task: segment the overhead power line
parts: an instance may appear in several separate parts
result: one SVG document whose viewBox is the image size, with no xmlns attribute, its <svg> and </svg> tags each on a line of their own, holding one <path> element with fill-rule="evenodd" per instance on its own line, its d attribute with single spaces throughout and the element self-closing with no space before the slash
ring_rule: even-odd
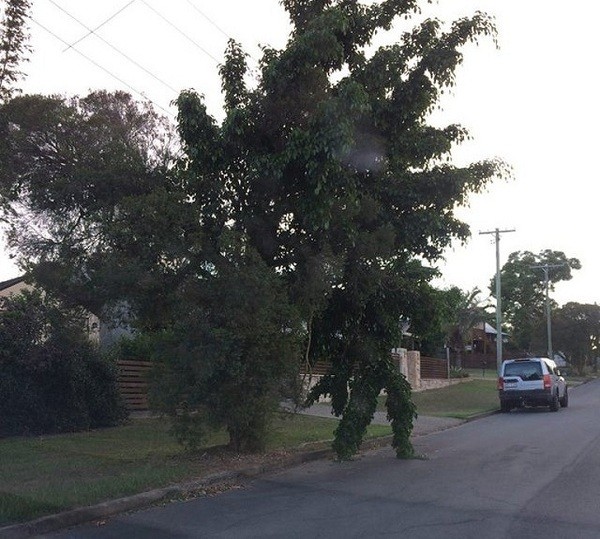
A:
<svg viewBox="0 0 600 539">
<path fill-rule="evenodd" d="M 153 7 L 146 2 L 145 0 L 141 0 L 144 5 L 153 12 L 194 45 L 206 55 L 212 59 L 217 65 L 221 62 L 214 56 L 179 28 Z"/>
<path fill-rule="evenodd" d="M 88 56 L 74 47 L 72 47 L 74 51 L 116 80 L 141 97 L 145 100 L 149 101 L 159 109 L 166 113 L 168 116 L 175 117 L 172 113 L 157 103 L 150 99 L 142 92 L 138 90 Z M 30 20 L 47 32 L 63 44 L 68 45 L 68 43 L 55 33 L 32 17 L 30 17 Z"/>
<path fill-rule="evenodd" d="M 88 33 L 83 36 L 73 43 L 72 44 L 68 44 L 67 48 L 62 51 L 64 52 L 71 48 L 85 39 L 90 35 L 94 33 L 103 26 L 109 22 L 113 19 L 137 0 L 131 0 L 125 5 L 95 28 L 90 30 L 90 29 L 86 27 L 88 29 Z"/>
<path fill-rule="evenodd" d="M 213 26 L 222 34 L 230 40 L 233 40 L 234 38 L 221 28 L 199 8 L 190 0 L 186 0 L 188 4 L 202 16 L 206 20 Z M 258 61 L 253 54 L 247 53 L 247 56 L 251 58 L 258 63 Z"/>
<path fill-rule="evenodd" d="M 88 35 L 93 34 L 104 43 L 116 52 L 150 76 L 167 88 L 177 94 L 177 90 L 143 66 L 113 45 L 86 25 L 73 15 L 54 1 L 55 0 L 49 0 L 52 4 L 76 22 L 89 31 Z M 71 46 L 64 50 L 67 50 L 74 47 Z"/>
<path fill-rule="evenodd" d="M 201 10 L 194 4 L 193 4 L 191 0 L 187 0 L 187 3 L 195 10 L 212 25 L 220 32 L 226 37 L 229 39 L 233 39 L 222 29 L 210 18 Z"/>
</svg>

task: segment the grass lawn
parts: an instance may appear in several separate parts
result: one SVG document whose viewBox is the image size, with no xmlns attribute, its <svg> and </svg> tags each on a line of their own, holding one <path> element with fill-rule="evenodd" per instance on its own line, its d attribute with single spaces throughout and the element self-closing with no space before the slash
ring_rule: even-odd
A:
<svg viewBox="0 0 600 539">
<path fill-rule="evenodd" d="M 481 369 L 465 369 L 466 372 L 469 373 L 469 378 L 476 379 L 497 380 L 498 375 L 495 364 L 491 368 Z"/>
<path fill-rule="evenodd" d="M 466 419 L 474 415 L 498 409 L 499 405 L 496 376 L 490 378 L 469 380 L 443 388 L 413 393 L 413 398 L 419 414 L 444 417 L 452 417 L 462 419 Z"/>
<path fill-rule="evenodd" d="M 43 515 L 137 493 L 185 480 L 197 479 L 212 473 L 242 467 L 247 461 L 222 449 L 227 440 L 225 433 L 216 433 L 203 451 L 193 454 L 184 452 L 168 433 L 167 423 L 157 419 L 138 419 L 120 427 L 82 433 L 30 438 L 9 438 L 0 440 L 0 526 L 20 521 L 26 521 Z M 276 421 L 267 447 L 273 458 L 300 447 L 332 439 L 337 423 L 335 419 L 282 415 Z M 369 428 L 368 437 L 391 435 L 391 427 L 374 425 Z"/>
<path fill-rule="evenodd" d="M 497 389 L 497 377 L 493 376 L 488 377 L 486 372 L 486 377 L 481 379 L 473 378 L 466 378 L 463 382 L 443 388 L 417 392 L 413 392 L 412 396 L 419 415 L 424 415 L 465 419 L 481 413 L 492 411 L 499 408 L 499 403 Z M 378 410 L 385 410 L 385 395 L 379 398 Z"/>
</svg>

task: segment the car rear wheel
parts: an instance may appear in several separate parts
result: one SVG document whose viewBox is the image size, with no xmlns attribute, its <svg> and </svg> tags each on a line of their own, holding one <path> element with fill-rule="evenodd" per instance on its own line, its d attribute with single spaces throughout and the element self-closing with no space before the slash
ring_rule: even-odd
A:
<svg viewBox="0 0 600 539">
<path fill-rule="evenodd" d="M 560 404 L 558 394 L 554 394 L 549 406 L 550 411 L 555 412 L 557 412 L 560 408 Z"/>
<path fill-rule="evenodd" d="M 568 407 L 568 389 L 569 388 L 565 387 L 565 391 L 564 395 L 562 399 L 560 399 L 560 403 L 561 407 L 565 408 Z"/>
</svg>

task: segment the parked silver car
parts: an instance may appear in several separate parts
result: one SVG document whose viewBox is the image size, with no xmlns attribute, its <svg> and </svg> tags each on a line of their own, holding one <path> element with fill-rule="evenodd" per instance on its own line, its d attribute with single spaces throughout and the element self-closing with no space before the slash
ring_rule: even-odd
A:
<svg viewBox="0 0 600 539">
<path fill-rule="evenodd" d="M 498 382 L 498 387 L 501 412 L 509 412 L 512 408 L 527 406 L 549 406 L 550 411 L 558 411 L 560 407 L 568 407 L 568 392 L 567 383 L 553 360 L 543 357 L 528 358 L 505 360 L 502 364 Z"/>
</svg>

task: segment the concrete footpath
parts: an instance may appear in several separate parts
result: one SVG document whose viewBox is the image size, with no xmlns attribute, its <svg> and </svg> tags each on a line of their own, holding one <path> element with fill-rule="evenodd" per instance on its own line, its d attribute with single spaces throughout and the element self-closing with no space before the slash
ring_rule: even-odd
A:
<svg viewBox="0 0 600 539">
<path fill-rule="evenodd" d="M 465 420 L 453 418 L 436 417 L 428 416 L 418 416 L 415 421 L 412 436 L 422 436 L 457 426 L 465 422 Z M 309 408 L 298 412 L 301 414 L 315 416 L 319 417 L 334 418 L 331 412 L 331 405 L 324 403 L 322 404 L 315 404 Z M 386 412 L 377 411 L 373 419 L 372 424 L 383 425 L 389 425 Z"/>
<path fill-rule="evenodd" d="M 198 480 L 170 486 L 119 499 L 112 500 L 92 506 L 80 508 L 40 518 L 34 521 L 0 528 L 0 539 L 18 539 L 32 537 L 89 522 L 103 519 L 124 512 L 142 509 L 165 500 L 180 497 L 184 498 L 194 493 L 215 485 L 224 484 L 257 476 L 266 473 L 320 459 L 333 458 L 334 454 L 331 449 L 322 449 L 291 454 L 284 462 L 269 463 L 240 470 L 218 473 Z M 422 436 L 457 426 L 466 421 L 460 419 L 419 416 L 414 424 L 413 437 Z M 329 404 L 317 404 L 299 413 L 320 417 L 333 418 Z M 390 444 L 391 436 L 364 441 L 362 451 L 379 448 Z M 376 412 L 373 424 L 389 424 L 385 412 Z"/>
</svg>

